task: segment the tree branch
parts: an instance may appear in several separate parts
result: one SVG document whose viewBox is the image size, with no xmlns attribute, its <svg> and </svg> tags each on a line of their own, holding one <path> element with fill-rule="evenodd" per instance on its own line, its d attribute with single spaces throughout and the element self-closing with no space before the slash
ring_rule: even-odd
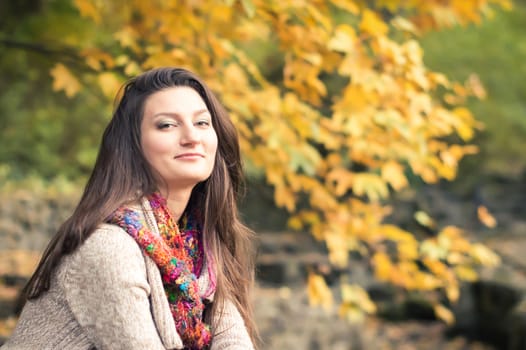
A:
<svg viewBox="0 0 526 350">
<path fill-rule="evenodd" d="M 20 41 L 4 38 L 0 38 L 0 45 L 7 48 L 11 48 L 34 52 L 48 57 L 53 56 L 58 56 L 69 64 L 74 65 L 79 69 L 86 71 L 93 71 L 93 69 L 87 65 L 82 57 L 78 53 L 76 49 L 70 47 L 54 48 L 49 47 L 42 44 L 37 43 Z"/>
</svg>

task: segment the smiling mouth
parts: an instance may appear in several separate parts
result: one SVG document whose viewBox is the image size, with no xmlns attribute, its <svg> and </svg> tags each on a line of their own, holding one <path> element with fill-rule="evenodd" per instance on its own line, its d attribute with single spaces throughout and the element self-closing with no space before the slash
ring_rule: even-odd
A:
<svg viewBox="0 0 526 350">
<path fill-rule="evenodd" d="M 175 159 L 187 159 L 200 158 L 204 158 L 204 155 L 197 153 L 184 153 L 186 154 L 182 154 L 175 156 Z"/>
</svg>

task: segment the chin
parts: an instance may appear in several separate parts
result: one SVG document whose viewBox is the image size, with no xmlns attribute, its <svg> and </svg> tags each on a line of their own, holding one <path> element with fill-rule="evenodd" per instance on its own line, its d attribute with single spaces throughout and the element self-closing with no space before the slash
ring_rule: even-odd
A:
<svg viewBox="0 0 526 350">
<path fill-rule="evenodd" d="M 210 176 L 210 174 L 201 176 L 195 174 L 191 174 L 193 175 L 173 177 L 172 182 L 173 183 L 181 185 L 189 186 L 193 187 L 202 182 L 207 180 Z"/>
</svg>

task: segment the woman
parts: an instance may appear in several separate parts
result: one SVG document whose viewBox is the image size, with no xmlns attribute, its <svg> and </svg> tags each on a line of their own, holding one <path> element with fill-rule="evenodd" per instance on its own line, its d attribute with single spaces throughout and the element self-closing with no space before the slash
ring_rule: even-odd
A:
<svg viewBox="0 0 526 350">
<path fill-rule="evenodd" d="M 25 289 L 27 300 L 15 330 L 3 349 L 232 349 L 252 349 L 256 333 L 249 301 L 249 293 L 254 280 L 250 231 L 238 219 L 236 201 L 242 178 L 242 172 L 237 134 L 225 110 L 207 86 L 191 72 L 176 68 L 160 68 L 145 73 L 126 83 L 112 119 L 104 132 L 98 158 L 80 201 L 73 214 L 60 228 L 48 246 L 37 269 Z"/>
</svg>

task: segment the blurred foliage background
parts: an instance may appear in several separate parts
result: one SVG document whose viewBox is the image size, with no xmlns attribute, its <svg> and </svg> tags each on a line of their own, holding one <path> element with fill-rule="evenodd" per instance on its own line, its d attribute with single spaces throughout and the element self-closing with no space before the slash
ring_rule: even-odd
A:
<svg viewBox="0 0 526 350">
<path fill-rule="evenodd" d="M 471 73 L 476 72 L 480 78 L 488 94 L 486 99 L 468 101 L 468 107 L 486 127 L 476 135 L 476 142 L 482 151 L 476 155 L 465 159 L 460 177 L 465 179 L 483 174 L 497 174 L 518 176 L 524 172 L 526 159 L 523 151 L 526 126 L 526 90 L 524 79 L 526 75 L 526 43 L 524 39 L 526 32 L 525 26 L 526 1 L 517 1 L 512 11 L 499 12 L 497 16 L 486 22 L 465 28 L 457 27 L 442 31 L 428 33 L 423 38 L 422 43 L 425 53 L 425 62 L 431 67 L 445 73 L 454 79 L 467 79 Z"/>
</svg>

